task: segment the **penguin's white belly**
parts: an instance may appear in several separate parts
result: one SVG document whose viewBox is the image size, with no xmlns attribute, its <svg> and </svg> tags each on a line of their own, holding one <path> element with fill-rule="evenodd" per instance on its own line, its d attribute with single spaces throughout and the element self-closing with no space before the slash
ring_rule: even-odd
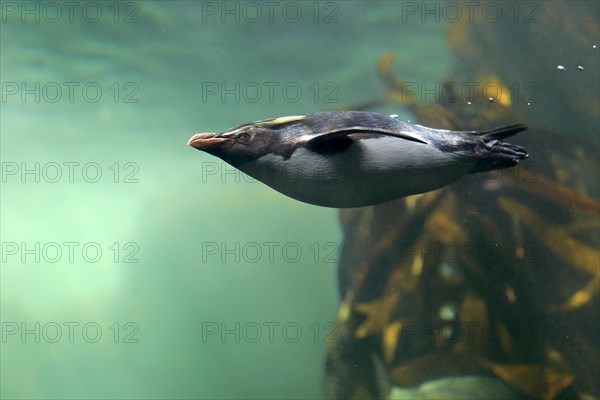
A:
<svg viewBox="0 0 600 400">
<path fill-rule="evenodd" d="M 435 190 L 450 183 L 468 172 L 474 164 L 468 158 L 439 150 L 433 145 L 415 142 L 400 138 L 386 136 L 381 138 L 363 139 L 353 144 L 345 150 L 332 155 L 324 155 L 316 153 L 302 147 L 295 151 L 289 159 L 272 154 L 261 157 L 252 163 L 241 168 L 246 173 L 284 194 L 301 201 L 322 206 L 337 207 L 357 207 L 375 204 L 414 194 Z"/>
</svg>

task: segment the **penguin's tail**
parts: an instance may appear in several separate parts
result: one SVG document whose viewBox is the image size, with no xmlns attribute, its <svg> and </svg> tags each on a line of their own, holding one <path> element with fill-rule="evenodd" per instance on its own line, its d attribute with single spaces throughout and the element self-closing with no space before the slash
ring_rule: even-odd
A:
<svg viewBox="0 0 600 400">
<path fill-rule="evenodd" d="M 479 160 L 470 173 L 474 173 L 490 171 L 498 169 L 508 168 L 514 166 L 520 161 L 528 157 L 529 155 L 524 147 L 501 141 L 512 136 L 528 128 L 520 124 L 497 128 L 489 131 L 477 133 L 474 138 L 478 139 L 474 149 L 473 156 Z"/>
</svg>

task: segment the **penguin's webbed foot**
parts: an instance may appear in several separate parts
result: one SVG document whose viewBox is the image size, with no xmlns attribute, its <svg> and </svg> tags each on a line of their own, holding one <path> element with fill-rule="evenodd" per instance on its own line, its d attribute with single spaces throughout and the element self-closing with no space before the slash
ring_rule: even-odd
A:
<svg viewBox="0 0 600 400">
<path fill-rule="evenodd" d="M 528 157 L 529 155 L 524 147 L 496 140 L 488 142 L 484 142 L 484 147 L 492 153 L 496 153 L 499 155 L 513 159 L 516 161 L 524 159 Z"/>
</svg>

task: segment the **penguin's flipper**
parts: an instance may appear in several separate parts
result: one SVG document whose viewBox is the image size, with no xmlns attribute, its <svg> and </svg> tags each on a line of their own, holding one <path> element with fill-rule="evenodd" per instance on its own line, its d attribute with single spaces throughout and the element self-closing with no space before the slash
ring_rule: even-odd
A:
<svg viewBox="0 0 600 400">
<path fill-rule="evenodd" d="M 335 129 L 334 129 L 312 135 L 306 140 L 306 143 L 313 141 L 329 140 L 344 136 L 352 135 L 355 140 L 377 137 L 382 135 L 395 137 L 425 144 L 429 143 L 420 135 L 416 132 L 391 130 L 382 128 L 358 126 L 351 126 Z"/>
<path fill-rule="evenodd" d="M 424 144 L 428 144 L 424 140 L 417 135 L 411 135 L 412 133 L 397 132 L 378 128 L 356 127 L 346 127 L 312 135 L 306 139 L 304 146 L 309 149 L 320 154 L 331 155 L 345 151 L 351 145 L 361 140 L 386 136 L 390 136 L 395 137 L 401 140 L 407 140 Z"/>
</svg>

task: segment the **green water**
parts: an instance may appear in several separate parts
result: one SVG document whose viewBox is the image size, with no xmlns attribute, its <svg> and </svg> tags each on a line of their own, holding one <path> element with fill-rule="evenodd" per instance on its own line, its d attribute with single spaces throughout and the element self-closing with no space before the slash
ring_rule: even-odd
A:
<svg viewBox="0 0 600 400">
<path fill-rule="evenodd" d="M 320 398 L 324 364 L 330 322 L 335 320 L 338 303 L 336 262 L 342 240 L 336 210 L 302 204 L 237 174 L 217 159 L 186 146 L 187 139 L 196 132 L 221 131 L 236 124 L 266 118 L 333 109 L 382 97 L 384 89 L 376 74 L 376 59 L 386 51 L 396 51 L 398 65 L 407 79 L 438 81 L 451 70 L 444 34 L 445 22 L 406 20 L 400 2 L 274 2 L 272 6 L 262 3 L 173 1 L 74 3 L 73 10 L 61 3 L 2 2 L 1 51 L 2 110 L 0 115 L 2 176 L 1 202 L 2 212 L 2 319 L 1 397 L 10 398 Z M 405 109 L 380 108 L 410 118 Z"/>
</svg>

